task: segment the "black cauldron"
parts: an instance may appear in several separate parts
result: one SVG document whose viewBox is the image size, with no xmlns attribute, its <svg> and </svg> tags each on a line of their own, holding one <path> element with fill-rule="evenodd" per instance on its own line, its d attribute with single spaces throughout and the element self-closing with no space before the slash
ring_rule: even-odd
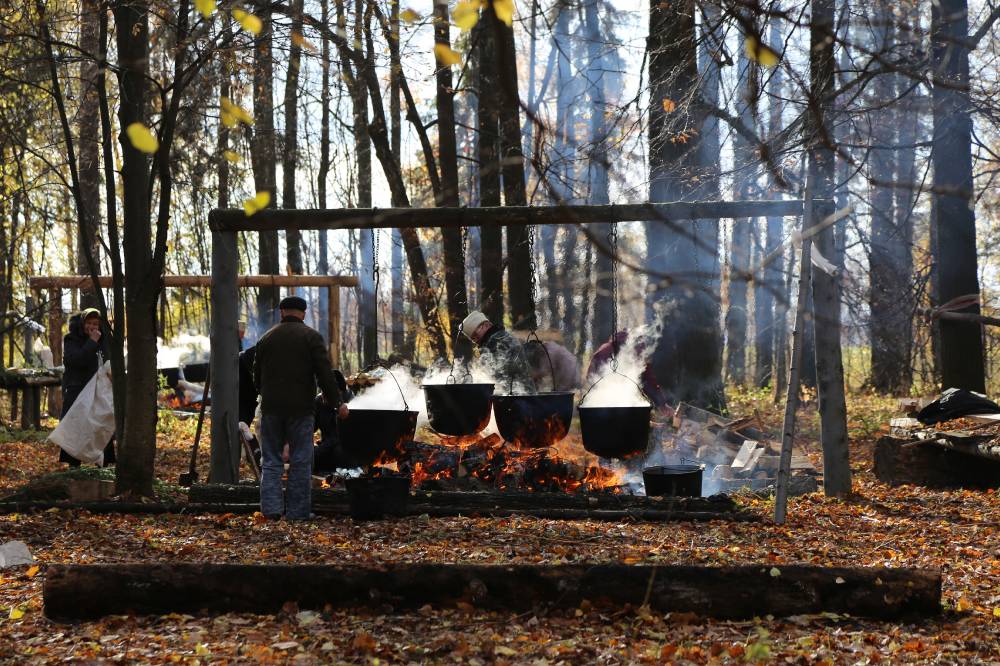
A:
<svg viewBox="0 0 1000 666">
<path fill-rule="evenodd" d="M 358 466 L 368 466 L 383 456 L 389 460 L 396 459 L 402 452 L 402 444 L 412 440 L 415 434 L 418 412 L 414 411 L 352 408 L 347 418 L 338 421 L 339 435 L 344 449 L 355 461 Z"/>
<path fill-rule="evenodd" d="M 647 449 L 650 431 L 651 405 L 630 407 L 578 407 L 583 445 L 588 452 L 606 458 L 623 458 L 643 452 Z"/>
<path fill-rule="evenodd" d="M 697 465 L 672 465 L 651 467 L 642 470 L 646 496 L 687 497 L 700 497 L 702 493 L 702 467 Z"/>
<path fill-rule="evenodd" d="M 465 436 L 480 432 L 489 424 L 494 385 L 483 383 L 471 383 L 469 384 L 441 384 L 421 385 L 425 395 L 428 417 L 432 428 L 440 434 L 450 436 Z"/>
<path fill-rule="evenodd" d="M 387 515 L 398 516 L 405 515 L 408 505 L 411 476 L 390 475 L 388 476 L 366 476 L 345 479 L 345 484 L 348 494 L 350 514 L 354 520 L 377 520 Z"/>
<path fill-rule="evenodd" d="M 493 395 L 493 408 L 498 430 L 505 441 L 519 448 L 542 448 L 550 446 L 564 438 L 568 432 L 572 418 L 574 394 L 570 392 L 549 392 L 532 395 Z"/>
</svg>

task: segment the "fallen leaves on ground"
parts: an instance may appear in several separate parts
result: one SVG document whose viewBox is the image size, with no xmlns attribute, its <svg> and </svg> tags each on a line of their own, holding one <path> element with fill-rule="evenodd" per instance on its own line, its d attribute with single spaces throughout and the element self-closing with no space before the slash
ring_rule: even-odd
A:
<svg viewBox="0 0 1000 666">
<path fill-rule="evenodd" d="M 45 663 L 65 660 L 158 663 L 254 662 L 259 663 L 397 663 L 446 662 L 476 664 L 679 663 L 991 663 L 1000 658 L 1000 497 L 994 492 L 936 491 L 913 487 L 889 488 L 875 481 L 870 472 L 872 427 L 851 445 L 857 497 L 846 503 L 817 494 L 790 499 L 788 523 L 617 523 L 509 518 L 413 518 L 355 525 L 349 519 L 323 519 L 310 523 L 260 522 L 251 515 L 99 515 L 67 510 L 0 515 L 0 542 L 15 538 L 26 542 L 39 564 L 0 571 L 0 663 Z M 486 611 L 467 603 L 402 612 L 387 606 L 364 609 L 289 609 L 275 615 L 113 617 L 71 625 L 51 624 L 42 614 L 41 588 L 48 562 L 164 561 L 363 563 L 430 561 L 472 563 L 570 563 L 611 562 L 722 565 L 765 563 L 778 575 L 785 564 L 941 568 L 944 578 L 944 614 L 938 619 L 904 623 L 875 622 L 831 614 L 735 622 L 704 619 L 690 613 L 659 614 L 639 606 L 611 611 L 586 603 L 575 609 L 518 614 Z M 0 489 L 11 490 L 35 475 L 57 469 L 55 447 L 37 442 L 0 442 Z M 157 454 L 158 477 L 172 484 L 185 466 L 193 423 L 185 420 L 162 428 Z M 769 501 L 743 497 L 749 509 L 768 515 L 773 507 Z M 819 462 L 819 447 L 805 438 L 800 443 Z M 804 436 L 809 438 L 814 421 L 805 418 Z M 884 403 L 865 403 L 865 408 L 884 409 Z"/>
</svg>

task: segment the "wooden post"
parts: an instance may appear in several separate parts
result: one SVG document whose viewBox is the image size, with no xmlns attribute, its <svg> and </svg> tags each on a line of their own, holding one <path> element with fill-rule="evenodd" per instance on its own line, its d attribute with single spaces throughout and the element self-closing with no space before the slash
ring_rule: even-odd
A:
<svg viewBox="0 0 1000 666">
<path fill-rule="evenodd" d="M 341 364 L 340 316 L 340 290 L 339 286 L 330 286 L 328 293 L 328 337 L 331 362 L 335 368 L 339 368 Z"/>
<path fill-rule="evenodd" d="M 238 297 L 237 285 L 238 255 L 236 234 L 231 232 L 212 232 L 212 245 L 211 335 L 210 371 L 213 383 L 211 396 L 212 404 L 210 483 L 234 483 L 238 481 L 241 450 L 237 432 L 238 404 Z"/>
<path fill-rule="evenodd" d="M 63 312 L 61 303 L 62 295 L 62 290 L 58 288 L 50 288 L 48 292 L 49 296 L 49 306 L 48 337 L 54 365 L 58 366 L 62 365 L 63 356 L 62 339 Z M 62 400 L 60 387 L 49 387 L 48 396 L 49 415 L 56 418 L 61 414 Z"/>
</svg>

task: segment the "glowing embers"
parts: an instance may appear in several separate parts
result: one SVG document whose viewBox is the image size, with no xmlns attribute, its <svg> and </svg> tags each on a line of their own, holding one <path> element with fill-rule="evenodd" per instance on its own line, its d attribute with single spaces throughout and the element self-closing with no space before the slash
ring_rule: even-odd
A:
<svg viewBox="0 0 1000 666">
<path fill-rule="evenodd" d="M 498 429 L 504 440 L 519 449 L 533 449 L 550 447 L 564 438 L 568 433 L 572 417 L 574 394 L 570 392 L 553 392 L 530 395 L 493 395 L 493 409 Z"/>
</svg>

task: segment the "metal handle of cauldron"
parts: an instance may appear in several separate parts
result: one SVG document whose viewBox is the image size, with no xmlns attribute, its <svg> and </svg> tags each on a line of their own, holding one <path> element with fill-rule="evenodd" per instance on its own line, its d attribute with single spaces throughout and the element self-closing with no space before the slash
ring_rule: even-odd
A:
<svg viewBox="0 0 1000 666">
<path fill-rule="evenodd" d="M 393 372 L 389 368 L 385 368 L 387 373 L 391 376 L 396 384 L 401 396 L 404 406 L 404 411 L 409 411 L 409 406 L 404 394 L 398 381 L 395 377 Z"/>
<path fill-rule="evenodd" d="M 554 365 L 552 362 L 550 354 L 544 344 L 538 336 L 536 330 L 531 330 L 526 337 L 525 345 L 530 344 L 537 344 L 545 354 L 550 370 L 552 382 L 552 390 L 556 392 L 556 381 L 554 369 Z M 535 340 L 531 340 L 533 336 Z"/>
<path fill-rule="evenodd" d="M 581 397 L 579 403 L 582 406 L 590 392 L 602 381 L 613 374 L 619 375 L 634 384 L 643 398 L 652 406 L 653 402 L 641 387 L 641 385 L 626 375 L 614 369 L 611 373 L 607 373 L 594 382 Z"/>
</svg>

